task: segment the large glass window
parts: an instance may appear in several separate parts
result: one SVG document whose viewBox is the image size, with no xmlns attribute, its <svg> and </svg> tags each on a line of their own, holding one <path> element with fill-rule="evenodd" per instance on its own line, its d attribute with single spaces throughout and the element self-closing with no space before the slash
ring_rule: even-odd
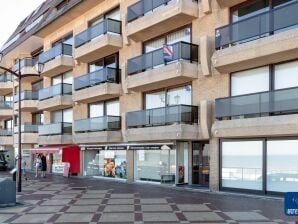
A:
<svg viewBox="0 0 298 224">
<path fill-rule="evenodd" d="M 67 71 L 69 72 L 66 72 L 60 75 L 56 76 L 52 78 L 52 85 L 60 84 L 63 83 L 72 84 L 73 80 L 72 71 Z"/>
<path fill-rule="evenodd" d="M 222 187 L 255 190 L 262 190 L 263 186 L 263 178 L 262 174 L 263 160 L 263 141 L 236 141 L 228 142 L 224 141 L 226 142 L 222 142 L 222 168 L 221 172 L 222 182 Z"/>
<path fill-rule="evenodd" d="M 162 149 L 160 150 L 136 150 L 134 159 L 135 163 L 135 169 L 134 173 L 135 177 L 135 180 L 146 181 L 156 182 L 163 183 L 171 183 L 171 184 L 175 183 L 176 163 L 175 156 L 176 158 L 176 150 L 166 149 Z"/>
<path fill-rule="evenodd" d="M 62 123 L 60 122 L 72 123 L 73 119 L 73 112 L 72 108 L 68 108 L 68 109 L 61 110 L 52 112 L 52 123 Z"/>
<path fill-rule="evenodd" d="M 151 109 L 155 108 L 164 107 L 165 105 L 165 93 L 164 91 L 160 91 L 160 92 L 147 93 L 145 96 L 146 103 L 145 108 L 146 109 Z"/>
<path fill-rule="evenodd" d="M 90 104 L 89 107 L 89 117 L 91 118 L 95 117 L 99 117 L 104 116 L 104 104 L 102 103 L 95 103 L 97 104 L 93 103 L 95 104 Z"/>
<path fill-rule="evenodd" d="M 297 191 L 298 187 L 298 140 L 273 140 L 267 142 L 267 191 L 284 192 L 288 192 Z"/>
<path fill-rule="evenodd" d="M 269 91 L 269 66 L 265 66 L 260 68 L 252 69 L 231 74 L 231 95 L 233 96 L 246 94 L 259 92 L 268 91 Z"/>
<path fill-rule="evenodd" d="M 112 100 L 114 101 L 110 101 L 95 103 L 89 104 L 89 116 L 90 118 L 94 117 L 109 116 L 120 116 L 120 107 L 119 100 Z"/>
<path fill-rule="evenodd" d="M 118 99 L 117 101 L 110 101 L 106 103 L 106 114 L 112 116 L 120 116 L 120 107 Z"/>
<path fill-rule="evenodd" d="M 36 113 L 32 114 L 32 124 L 39 124 L 37 125 L 42 124 L 44 123 L 44 114 L 41 112 Z"/>
<path fill-rule="evenodd" d="M 118 68 L 118 54 L 114 54 L 114 55 L 109 56 L 96 61 L 89 64 L 88 69 L 90 73 L 104 68 L 105 67 L 114 68 Z"/>
<path fill-rule="evenodd" d="M 298 86 L 298 61 L 292 61 L 292 62 L 280 64 L 274 66 L 274 79 L 275 77 L 274 84 L 274 89 L 281 89 L 285 88 L 294 87 Z"/>
</svg>

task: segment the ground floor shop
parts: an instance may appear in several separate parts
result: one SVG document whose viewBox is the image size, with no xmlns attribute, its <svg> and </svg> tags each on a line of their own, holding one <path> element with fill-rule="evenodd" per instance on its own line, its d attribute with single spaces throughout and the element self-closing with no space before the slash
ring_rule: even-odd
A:
<svg viewBox="0 0 298 224">
<path fill-rule="evenodd" d="M 189 142 L 149 143 L 128 144 L 110 145 L 94 145 L 90 146 L 86 145 L 80 147 L 82 152 L 83 160 L 83 176 L 92 176 L 121 179 L 138 182 L 147 182 L 163 184 L 191 184 L 203 187 L 209 187 L 209 146 L 208 142 Z"/>
<path fill-rule="evenodd" d="M 272 139 L 274 138 L 260 138 L 256 139 L 220 139 L 220 190 L 226 190 L 239 191 L 266 194 L 297 191 L 298 187 L 298 139 L 290 138 Z"/>
</svg>

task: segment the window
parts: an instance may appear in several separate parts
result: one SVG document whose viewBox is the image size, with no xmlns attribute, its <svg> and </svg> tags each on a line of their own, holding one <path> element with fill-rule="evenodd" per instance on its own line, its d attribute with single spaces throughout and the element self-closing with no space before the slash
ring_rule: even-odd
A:
<svg viewBox="0 0 298 224">
<path fill-rule="evenodd" d="M 120 12 L 119 8 L 118 8 L 101 15 L 100 16 L 95 18 L 90 21 L 89 22 L 89 27 L 93 26 L 100 23 L 106 19 L 111 19 L 120 21 L 121 20 L 120 16 Z"/>
<path fill-rule="evenodd" d="M 11 130 L 13 126 L 13 120 L 5 120 L 4 123 L 4 128 L 8 130 Z"/>
<path fill-rule="evenodd" d="M 222 142 L 222 162 L 221 175 L 222 187 L 255 190 L 262 190 L 263 186 L 262 177 L 263 168 L 262 170 L 263 162 L 263 141 L 233 141 L 231 142 Z"/>
<path fill-rule="evenodd" d="M 275 77 L 274 84 L 274 89 L 281 89 L 285 88 L 294 87 L 298 86 L 298 61 L 294 61 L 292 62 L 275 65 L 274 70 L 274 79 Z"/>
<path fill-rule="evenodd" d="M 41 112 L 36 113 L 32 114 L 32 124 L 41 125 L 39 124 L 44 124 L 44 114 Z"/>
<path fill-rule="evenodd" d="M 60 123 L 64 122 L 68 123 L 72 123 L 73 119 L 73 112 L 72 108 L 68 108 L 70 109 L 66 109 L 52 112 L 52 123 Z"/>
<path fill-rule="evenodd" d="M 191 105 L 192 103 L 192 89 L 191 85 L 188 85 L 180 87 L 165 90 L 156 92 L 148 93 L 145 94 L 145 109 L 151 109 L 155 108 L 168 106 L 173 105 L 180 105 L 182 104 L 187 105 Z"/>
<path fill-rule="evenodd" d="M 66 72 L 60 75 L 56 76 L 52 78 L 52 85 L 55 85 L 63 83 L 70 84 L 72 84 L 73 80 L 72 73 L 72 71 L 67 71 L 69 72 Z"/>
<path fill-rule="evenodd" d="M 32 90 L 33 92 L 37 92 L 41 89 L 43 89 L 43 81 L 42 80 L 37 82 L 32 84 Z"/>
<path fill-rule="evenodd" d="M 52 47 L 54 47 L 62 43 L 65 44 L 73 45 L 73 35 L 71 34 L 68 35 L 56 41 L 52 44 Z"/>
<path fill-rule="evenodd" d="M 265 66 L 265 67 L 258 68 L 234 73 L 231 76 L 231 94 L 232 96 L 241 95 L 252 93 L 267 91 L 269 90 L 269 66 Z"/>
<path fill-rule="evenodd" d="M 120 116 L 120 107 L 119 100 L 112 100 L 114 101 L 110 101 L 95 103 L 89 104 L 89 116 L 90 118 L 106 116 Z"/>
<path fill-rule="evenodd" d="M 150 40 L 144 43 L 144 53 L 146 53 L 162 48 L 164 44 L 173 44 L 182 41 L 190 43 L 191 41 L 191 28 L 188 26 L 180 29 L 154 39 L 152 40 Z"/>
<path fill-rule="evenodd" d="M 88 67 L 89 72 L 93 72 L 104 68 L 105 67 L 114 68 L 118 68 L 118 54 L 113 54 L 115 55 L 108 56 L 102 59 L 96 61 L 89 64 Z"/>
</svg>

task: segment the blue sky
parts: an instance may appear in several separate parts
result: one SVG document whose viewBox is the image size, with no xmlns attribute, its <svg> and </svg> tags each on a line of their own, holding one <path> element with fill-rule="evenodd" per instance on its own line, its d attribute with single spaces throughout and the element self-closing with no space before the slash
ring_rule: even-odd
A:
<svg viewBox="0 0 298 224">
<path fill-rule="evenodd" d="M 13 32 L 19 23 L 26 17 L 45 0 L 0 0 L 0 7 L 1 11 L 0 16 L 0 49 L 2 46 Z"/>
</svg>

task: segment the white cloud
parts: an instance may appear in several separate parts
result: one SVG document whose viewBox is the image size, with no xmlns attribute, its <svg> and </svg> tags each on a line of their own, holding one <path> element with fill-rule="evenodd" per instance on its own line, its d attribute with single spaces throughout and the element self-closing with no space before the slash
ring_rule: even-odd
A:
<svg viewBox="0 0 298 224">
<path fill-rule="evenodd" d="M 44 0 L 1 0 L 0 3 L 0 47 L 6 42 L 9 37 L 15 30 L 19 23 L 25 18 L 41 4 Z"/>
</svg>

